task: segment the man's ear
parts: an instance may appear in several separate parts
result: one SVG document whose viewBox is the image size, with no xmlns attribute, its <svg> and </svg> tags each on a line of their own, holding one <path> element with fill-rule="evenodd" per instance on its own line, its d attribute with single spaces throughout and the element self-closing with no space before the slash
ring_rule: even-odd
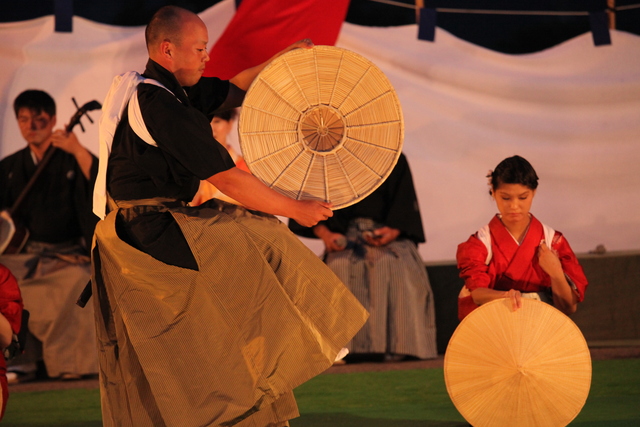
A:
<svg viewBox="0 0 640 427">
<path fill-rule="evenodd" d="M 50 124 L 51 122 L 51 127 L 54 128 L 56 124 L 56 115 L 54 115 L 51 117 Z"/>
<path fill-rule="evenodd" d="M 164 57 L 166 59 L 171 59 L 171 56 L 174 46 L 170 41 L 164 41 L 160 43 L 160 47 L 159 51 L 160 55 Z"/>
</svg>

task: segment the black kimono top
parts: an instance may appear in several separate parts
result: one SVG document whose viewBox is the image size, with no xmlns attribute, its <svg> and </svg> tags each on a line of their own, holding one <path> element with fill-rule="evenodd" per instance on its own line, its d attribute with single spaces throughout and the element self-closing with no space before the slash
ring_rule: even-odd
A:
<svg viewBox="0 0 640 427">
<path fill-rule="evenodd" d="M 25 226 L 30 232 L 29 240 L 55 244 L 74 240 L 84 236 L 86 245 L 91 245 L 91 240 L 98 218 L 92 213 L 92 196 L 98 169 L 98 160 L 93 154 L 89 181 L 85 178 L 74 156 L 61 150 L 57 149 L 30 191 L 13 216 L 15 220 Z M 0 165 L 0 209 L 10 209 L 37 168 L 33 160 L 30 149 L 27 147 L 1 160 Z"/>
<path fill-rule="evenodd" d="M 401 230 L 400 238 L 405 238 L 411 240 L 416 244 L 425 242 L 425 237 L 423 229 L 419 207 L 409 166 L 405 156 L 401 153 L 397 163 L 389 176 L 377 189 L 364 199 L 348 207 L 334 211 L 333 217 L 319 223 L 325 225 L 330 231 L 345 234 L 351 220 L 357 218 L 369 218 L 378 223 Z M 312 229 L 301 226 L 293 220 L 289 220 L 289 228 L 295 233 L 304 237 L 315 238 Z"/>
<path fill-rule="evenodd" d="M 138 98 L 142 115 L 147 129 L 156 142 L 157 147 L 147 144 L 135 134 L 130 126 L 126 109 L 115 133 L 108 165 L 107 189 L 114 200 L 128 200 L 161 197 L 189 202 L 197 192 L 199 181 L 236 166 L 226 149 L 214 139 L 208 118 L 226 99 L 229 89 L 229 82 L 214 78 L 203 77 L 194 87 L 183 89 L 172 73 L 150 59 L 143 76 L 157 80 L 170 91 L 153 84 L 140 84 L 138 88 Z"/>
</svg>

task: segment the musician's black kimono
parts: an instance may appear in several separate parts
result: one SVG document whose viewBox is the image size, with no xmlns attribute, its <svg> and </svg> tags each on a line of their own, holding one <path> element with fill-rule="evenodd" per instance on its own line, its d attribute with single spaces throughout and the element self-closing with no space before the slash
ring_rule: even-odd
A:
<svg viewBox="0 0 640 427">
<path fill-rule="evenodd" d="M 14 215 L 17 223 L 26 226 L 30 233 L 27 245 L 20 254 L 0 256 L 0 262 L 8 267 L 18 280 L 24 303 L 24 307 L 30 311 L 29 331 L 42 343 L 42 356 L 49 376 L 57 377 L 64 373 L 84 375 L 97 373 L 97 362 L 92 307 L 82 309 L 74 304 L 90 277 L 89 250 L 94 229 L 98 218 L 92 213 L 92 192 L 98 168 L 98 160 L 94 155 L 89 179 L 85 178 L 73 155 L 57 150 Z M 36 169 L 30 149 L 26 147 L 0 161 L 0 209 L 10 209 Z M 33 362 L 39 356 L 32 351 L 38 350 L 37 342 L 29 342 L 26 355 L 14 359 L 13 365 Z"/>
</svg>

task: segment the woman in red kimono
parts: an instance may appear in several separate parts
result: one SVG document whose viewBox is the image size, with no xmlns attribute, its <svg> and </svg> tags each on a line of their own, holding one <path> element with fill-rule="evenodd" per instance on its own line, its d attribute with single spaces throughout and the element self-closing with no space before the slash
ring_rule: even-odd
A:
<svg viewBox="0 0 640 427">
<path fill-rule="evenodd" d="M 8 268 L 0 263 L 0 348 L 3 354 L 0 357 L 0 420 L 2 420 L 6 406 L 7 400 L 9 395 L 7 382 L 5 357 L 10 357 L 8 348 L 12 343 L 20 330 L 23 308 L 23 303 L 17 281 Z"/>
<path fill-rule="evenodd" d="M 538 176 L 529 162 L 520 156 L 514 156 L 504 160 L 488 175 L 491 194 L 500 212 L 491 221 L 458 247 L 457 256 L 458 269 L 465 283 L 458 300 L 458 313 L 461 320 L 478 306 L 496 299 L 509 298 L 515 310 L 521 307 L 521 298 L 535 298 L 551 304 L 569 316 L 576 311 L 578 302 L 583 301 L 587 280 L 579 263 L 569 244 L 562 234 L 543 224 L 529 212 L 538 184 Z"/>
</svg>

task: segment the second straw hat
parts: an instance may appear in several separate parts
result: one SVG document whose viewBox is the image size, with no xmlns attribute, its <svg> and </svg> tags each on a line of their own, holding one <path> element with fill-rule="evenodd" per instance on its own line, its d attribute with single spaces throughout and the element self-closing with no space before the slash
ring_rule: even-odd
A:
<svg viewBox="0 0 640 427">
<path fill-rule="evenodd" d="M 536 427 L 540 426 L 559 427 L 565 426 L 578 415 L 586 401 L 591 383 L 591 359 L 587 344 L 577 325 L 557 309 L 543 302 L 524 298 L 520 309 L 512 311 L 510 299 L 500 299 L 482 305 L 465 317 L 452 335 L 445 353 L 444 370 L 446 387 L 452 401 L 463 417 L 474 427 Z"/>
<path fill-rule="evenodd" d="M 295 199 L 312 199 L 332 202 L 335 209 L 351 205 L 373 192 L 390 174 L 400 155 L 404 136 L 403 116 L 398 98 L 389 81 L 379 68 L 362 56 L 345 49 L 329 46 L 316 46 L 310 49 L 296 49 L 278 57 L 262 70 L 247 92 L 240 117 L 238 128 L 242 153 L 251 172 L 270 187 Z"/>
</svg>

